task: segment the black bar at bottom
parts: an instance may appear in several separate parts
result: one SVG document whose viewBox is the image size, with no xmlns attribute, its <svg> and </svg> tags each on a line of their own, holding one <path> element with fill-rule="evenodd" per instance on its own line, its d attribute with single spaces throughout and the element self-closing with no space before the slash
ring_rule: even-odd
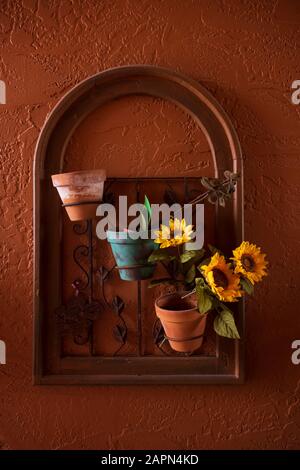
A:
<svg viewBox="0 0 300 470">
<path fill-rule="evenodd" d="M 28 451 L 9 450 L 0 452 L 0 466 L 5 463 L 12 464 L 13 462 L 20 463 L 23 468 L 26 463 L 35 464 L 38 466 L 47 462 L 47 464 L 65 463 L 84 464 L 86 469 L 88 464 L 95 464 L 98 466 L 92 468 L 108 468 L 120 466 L 123 468 L 140 468 L 146 465 L 153 466 L 166 465 L 170 467 L 179 466 L 195 468 L 204 468 L 203 466 L 207 464 L 214 464 L 219 465 L 219 468 L 253 468 L 253 465 L 259 464 L 265 468 L 273 468 L 277 466 L 281 468 L 288 468 L 289 463 L 299 469 L 300 457 L 300 450 L 283 451 L 277 450 L 256 451 L 256 450 L 235 451 L 177 450 L 176 451 L 170 450 L 163 451 L 159 450 L 143 451 L 104 451 L 100 450 L 86 451 L 63 451 L 59 450 L 39 451 L 28 450 Z"/>
</svg>

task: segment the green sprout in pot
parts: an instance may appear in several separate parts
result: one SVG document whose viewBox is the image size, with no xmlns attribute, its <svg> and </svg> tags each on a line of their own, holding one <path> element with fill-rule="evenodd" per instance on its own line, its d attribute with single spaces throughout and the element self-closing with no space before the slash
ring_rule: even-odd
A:
<svg viewBox="0 0 300 470">
<path fill-rule="evenodd" d="M 141 230 L 144 232 L 148 232 L 151 223 L 152 211 L 151 204 L 146 194 L 144 197 L 144 208 L 145 212 L 143 213 L 142 211 L 141 216 Z"/>
</svg>

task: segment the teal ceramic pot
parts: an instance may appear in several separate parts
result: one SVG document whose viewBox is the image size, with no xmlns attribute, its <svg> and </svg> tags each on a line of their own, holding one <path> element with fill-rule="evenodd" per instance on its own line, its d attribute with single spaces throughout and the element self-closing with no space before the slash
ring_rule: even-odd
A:
<svg viewBox="0 0 300 470">
<path fill-rule="evenodd" d="M 111 247 L 119 271 L 120 279 L 128 281 L 134 281 L 148 279 L 152 277 L 156 265 L 148 263 L 148 258 L 151 254 L 158 246 L 152 239 L 143 239 L 139 238 L 135 240 L 129 237 L 129 233 L 121 232 L 107 231 L 107 239 Z M 120 238 L 120 235 L 125 235 L 126 238 Z"/>
</svg>

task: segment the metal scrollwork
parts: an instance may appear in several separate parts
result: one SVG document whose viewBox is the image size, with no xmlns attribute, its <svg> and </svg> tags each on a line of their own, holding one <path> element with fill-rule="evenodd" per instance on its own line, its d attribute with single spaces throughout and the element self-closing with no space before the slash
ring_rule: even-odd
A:
<svg viewBox="0 0 300 470">
<path fill-rule="evenodd" d="M 118 319 L 118 323 L 113 329 L 113 335 L 116 340 L 121 344 L 114 353 L 114 356 L 116 356 L 126 343 L 127 339 L 127 335 L 128 331 L 126 323 L 122 315 L 125 305 L 124 301 L 116 294 L 110 303 L 106 297 L 105 288 L 105 281 L 108 279 L 109 275 L 113 270 L 115 266 L 109 270 L 105 266 L 101 266 L 98 270 L 99 275 L 100 279 L 100 285 L 102 296 L 104 300 L 106 307 L 110 309 L 117 315 Z"/>
<path fill-rule="evenodd" d="M 71 333 L 76 344 L 81 345 L 85 344 L 90 340 L 91 332 L 91 328 L 94 321 L 99 318 L 102 308 L 100 301 L 90 301 L 87 295 L 77 289 L 78 285 L 76 281 L 72 284 L 75 291 L 73 296 L 69 299 L 67 303 L 57 308 L 56 313 L 61 334 L 64 336 Z"/>
</svg>

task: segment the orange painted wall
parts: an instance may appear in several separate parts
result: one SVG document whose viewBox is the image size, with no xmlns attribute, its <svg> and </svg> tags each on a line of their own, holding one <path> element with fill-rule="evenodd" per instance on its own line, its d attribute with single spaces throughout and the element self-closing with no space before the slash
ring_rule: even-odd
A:
<svg viewBox="0 0 300 470">
<path fill-rule="evenodd" d="M 299 60 L 300 42 L 300 16 L 297 0 L 236 0 L 218 1 L 164 0 L 92 1 L 0 0 L 0 78 L 7 84 L 7 105 L 0 105 L 0 241 L 0 338 L 7 343 L 7 365 L 0 365 L 0 449 L 90 449 L 105 448 L 110 449 L 257 448 L 300 448 L 300 367 L 291 363 L 291 342 L 300 338 L 299 291 L 297 287 L 300 271 L 296 258 L 299 252 L 300 106 L 291 105 L 291 82 L 300 78 Z M 32 387 L 32 168 L 34 148 L 42 125 L 49 112 L 66 91 L 83 79 L 109 67 L 136 63 L 147 63 L 169 67 L 182 72 L 201 82 L 216 96 L 231 118 L 240 137 L 245 159 L 245 206 L 246 238 L 264 247 L 270 259 L 270 276 L 257 290 L 255 298 L 247 301 L 247 382 L 244 386 Z M 110 127 L 114 127 L 114 118 L 110 115 Z M 179 159 L 187 149 L 180 148 Z"/>
</svg>

